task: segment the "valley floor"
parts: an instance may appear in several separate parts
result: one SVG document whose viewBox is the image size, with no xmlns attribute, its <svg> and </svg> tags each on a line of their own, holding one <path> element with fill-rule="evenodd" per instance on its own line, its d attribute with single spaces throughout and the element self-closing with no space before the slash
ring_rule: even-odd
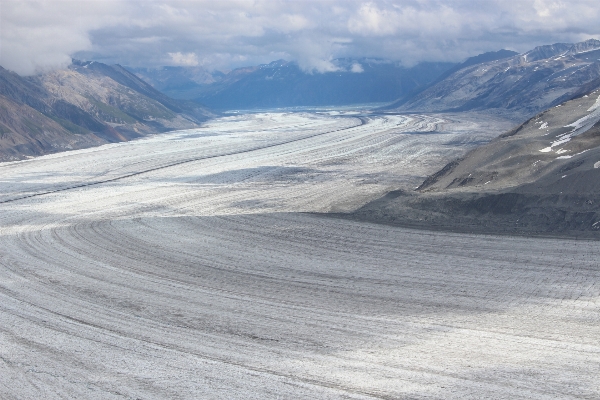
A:
<svg viewBox="0 0 600 400">
<path fill-rule="evenodd" d="M 353 114 L 349 113 L 278 113 L 250 114 L 213 120 L 200 129 L 163 134 L 141 140 L 63 153 L 0 166 L 0 398 L 157 398 L 307 398 L 597 398 L 600 394 L 600 270 L 598 242 L 443 233 L 323 217 L 314 213 L 352 211 L 392 190 L 414 188 L 428 175 L 473 146 L 490 140 L 511 125 L 473 115 L 418 116 Z"/>
</svg>

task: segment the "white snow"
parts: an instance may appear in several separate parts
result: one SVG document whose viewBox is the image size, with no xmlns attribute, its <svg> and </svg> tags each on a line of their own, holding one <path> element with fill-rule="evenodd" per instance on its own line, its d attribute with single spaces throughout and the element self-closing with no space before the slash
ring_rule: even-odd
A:
<svg viewBox="0 0 600 400">
<path fill-rule="evenodd" d="M 553 141 L 550 146 L 539 151 L 543 152 L 547 152 L 551 151 L 553 147 L 559 146 L 570 141 L 574 137 L 586 132 L 600 120 L 600 95 L 591 107 L 587 110 L 590 114 L 580 118 L 574 122 L 563 127 L 569 127 L 573 128 L 571 131 L 557 136 L 557 140 Z"/>
<path fill-rule="evenodd" d="M 596 47 L 597 48 L 592 48 L 590 49 L 577 52 L 574 54 L 584 54 L 590 52 L 598 51 L 600 48 Z"/>
<path fill-rule="evenodd" d="M 599 108 L 600 106 L 600 97 L 599 95 L 595 102 L 587 111 L 591 112 Z"/>
</svg>

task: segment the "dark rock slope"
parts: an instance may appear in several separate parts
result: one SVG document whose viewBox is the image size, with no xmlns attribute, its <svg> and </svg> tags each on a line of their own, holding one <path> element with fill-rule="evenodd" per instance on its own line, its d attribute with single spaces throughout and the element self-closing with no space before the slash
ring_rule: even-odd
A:
<svg viewBox="0 0 600 400">
<path fill-rule="evenodd" d="M 544 111 L 488 144 L 473 150 L 460 159 L 452 162 L 425 180 L 416 192 L 394 192 L 356 211 L 352 217 L 381 222 L 458 231 L 539 235 L 562 235 L 600 239 L 600 90 L 596 90 Z"/>
<path fill-rule="evenodd" d="M 110 142 L 124 141 L 151 133 L 157 133 L 175 129 L 194 127 L 211 115 L 207 110 L 193 103 L 171 99 L 119 66 L 111 66 L 100 63 L 74 61 L 69 68 L 31 77 L 22 77 L 0 67 L 0 161 L 8 161 L 65 150 L 92 146 Z"/>
</svg>

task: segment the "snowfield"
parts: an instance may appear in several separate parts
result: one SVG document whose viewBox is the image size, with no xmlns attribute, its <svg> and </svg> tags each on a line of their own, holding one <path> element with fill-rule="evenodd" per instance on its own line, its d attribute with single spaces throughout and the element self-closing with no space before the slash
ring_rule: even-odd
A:
<svg viewBox="0 0 600 400">
<path fill-rule="evenodd" d="M 137 141 L 51 155 L 0 166 L 0 398 L 183 399 L 214 398 L 264 399 L 517 398 L 600 398 L 600 247 L 597 242 L 472 235 L 413 230 L 327 217 L 318 213 L 351 211 L 395 188 L 411 189 L 451 159 L 498 135 L 508 125 L 477 116 L 389 115 L 308 112 L 248 114 L 212 120 L 200 129 L 163 134 Z"/>
</svg>

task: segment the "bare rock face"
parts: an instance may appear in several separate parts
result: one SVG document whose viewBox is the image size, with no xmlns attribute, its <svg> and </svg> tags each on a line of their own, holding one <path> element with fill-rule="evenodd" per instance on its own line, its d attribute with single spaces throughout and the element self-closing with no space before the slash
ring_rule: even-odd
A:
<svg viewBox="0 0 600 400">
<path fill-rule="evenodd" d="M 600 81 L 600 41 L 592 39 L 584 42 L 573 44 L 557 44 L 537 47 L 529 52 L 495 60 L 465 66 L 413 97 L 409 101 L 395 106 L 400 111 L 438 112 L 444 111 L 488 110 L 492 109 L 505 110 L 524 119 L 536 114 L 550 107 L 555 106 L 577 95 L 581 87 L 587 84 L 597 85 Z"/>
<path fill-rule="evenodd" d="M 0 161 L 8 161 L 65 150 L 87 147 L 105 143 L 124 141 L 148 134 L 195 127 L 212 114 L 197 104 L 171 99 L 119 66 L 111 66 L 94 62 L 81 62 L 75 60 L 69 68 L 25 78 L 0 67 Z"/>
</svg>

